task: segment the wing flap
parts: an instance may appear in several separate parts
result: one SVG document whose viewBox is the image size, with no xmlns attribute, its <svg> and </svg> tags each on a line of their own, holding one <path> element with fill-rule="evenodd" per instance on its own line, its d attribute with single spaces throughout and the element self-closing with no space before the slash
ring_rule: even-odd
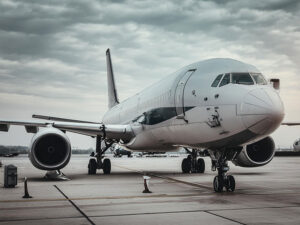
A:
<svg viewBox="0 0 300 225">
<path fill-rule="evenodd" d="M 39 131 L 39 127 L 35 126 L 33 126 L 25 125 L 26 132 L 29 133 L 37 133 Z"/>
<path fill-rule="evenodd" d="M 8 132 L 9 130 L 10 125 L 8 124 L 0 124 L 0 131 L 4 132 Z"/>
<path fill-rule="evenodd" d="M 32 121 L 16 121 L 4 120 L 0 120 L 0 131 L 4 132 L 8 132 L 10 127 L 10 125 L 15 125 L 24 126 L 26 130 L 26 132 L 31 133 L 36 133 L 38 131 L 38 127 L 45 127 L 52 123 L 47 122 L 49 123 L 43 122 L 44 123 Z"/>
</svg>

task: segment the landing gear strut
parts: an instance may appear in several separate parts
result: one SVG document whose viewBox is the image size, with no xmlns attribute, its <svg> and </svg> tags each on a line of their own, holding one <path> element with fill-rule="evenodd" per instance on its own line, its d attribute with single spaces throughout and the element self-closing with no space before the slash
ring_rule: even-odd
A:
<svg viewBox="0 0 300 225">
<path fill-rule="evenodd" d="M 218 175 L 214 177 L 213 185 L 215 192 L 222 192 L 224 188 L 229 192 L 233 192 L 235 189 L 235 180 L 233 176 L 225 174 L 229 171 L 228 161 L 235 157 L 237 153 L 236 151 L 232 151 L 228 150 L 228 151 L 225 150 L 220 153 L 221 152 L 210 152 L 212 160 L 212 169 L 213 171 L 218 170 Z"/>
<path fill-rule="evenodd" d="M 228 172 L 228 167 L 220 167 L 222 168 L 218 168 L 218 174 L 214 179 L 213 184 L 215 192 L 222 192 L 224 188 L 225 187 L 228 192 L 233 192 L 235 189 L 235 180 L 233 176 L 231 175 L 226 175 L 227 170 Z"/>
<path fill-rule="evenodd" d="M 91 174 L 96 174 L 98 168 L 99 169 L 103 169 L 103 173 L 106 174 L 110 174 L 111 170 L 111 164 L 110 159 L 106 158 L 103 160 L 105 151 L 110 148 L 113 143 L 114 142 L 110 142 L 104 141 L 105 145 L 105 146 L 102 150 L 101 147 L 101 141 L 102 141 L 100 136 L 97 136 L 96 141 L 96 154 L 93 152 L 91 155 L 92 158 L 89 160 L 88 169 L 88 174 L 93 175 Z"/>
<path fill-rule="evenodd" d="M 191 151 L 187 149 L 185 150 L 189 153 L 188 157 L 183 159 L 182 164 L 182 172 L 185 173 L 204 173 L 205 169 L 205 163 L 203 159 L 201 158 L 197 159 L 197 151 L 193 149 L 192 151 Z"/>
</svg>

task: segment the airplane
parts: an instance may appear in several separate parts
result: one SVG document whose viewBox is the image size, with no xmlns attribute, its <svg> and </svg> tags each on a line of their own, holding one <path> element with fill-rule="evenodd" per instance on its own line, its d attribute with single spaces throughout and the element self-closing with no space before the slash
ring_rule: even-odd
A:
<svg viewBox="0 0 300 225">
<path fill-rule="evenodd" d="M 293 146 L 294 151 L 300 151 L 300 139 L 298 139 L 294 141 Z M 283 122 L 282 125 L 293 126 L 299 126 L 300 124 L 299 122 Z"/>
<path fill-rule="evenodd" d="M 114 157 L 122 157 L 124 155 L 128 157 L 128 158 L 132 157 L 132 152 L 124 149 L 118 145 L 116 144 L 112 146 L 111 146 L 110 150 L 114 155 Z"/>
<path fill-rule="evenodd" d="M 0 131 L 8 132 L 10 125 L 23 125 L 28 133 L 35 133 L 30 146 L 29 157 L 33 165 L 38 169 L 51 171 L 61 169 L 67 165 L 71 156 L 71 144 L 65 132 L 72 132 L 96 138 L 96 152 L 89 161 L 88 168 L 88 174 L 96 174 L 98 169 L 102 169 L 104 174 L 108 174 L 112 171 L 110 159 L 104 157 L 104 152 L 116 143 L 128 150 L 141 152 L 173 152 L 182 148 L 190 149 L 188 157 L 182 160 L 181 168 L 183 173 L 203 173 L 205 169 L 205 163 L 203 159 L 198 157 L 197 151 L 203 151 L 211 158 L 213 171 L 218 171 L 213 182 L 213 187 L 216 192 L 228 191 L 233 192 L 236 186 L 234 177 L 226 174 L 229 170 L 228 161 L 232 161 L 235 165 L 243 167 L 256 167 L 265 165 L 273 159 L 275 146 L 273 139 L 269 136 L 281 123 L 284 117 L 284 106 L 275 86 L 268 83 L 260 71 L 255 67 L 249 64 L 229 58 L 215 58 L 194 63 L 180 69 L 133 96 L 121 102 L 118 97 L 111 59 L 110 50 L 107 48 L 106 55 L 108 90 L 108 110 L 103 117 L 102 122 L 85 121 L 40 115 L 33 115 L 34 118 L 48 121 L 28 121 L 0 120 Z"/>
<path fill-rule="evenodd" d="M 300 151 L 300 139 L 298 139 L 293 143 L 293 147 L 294 151 Z"/>
<path fill-rule="evenodd" d="M 0 157 L 14 157 L 19 155 L 19 153 L 8 153 L 6 154 L 0 153 Z"/>
</svg>

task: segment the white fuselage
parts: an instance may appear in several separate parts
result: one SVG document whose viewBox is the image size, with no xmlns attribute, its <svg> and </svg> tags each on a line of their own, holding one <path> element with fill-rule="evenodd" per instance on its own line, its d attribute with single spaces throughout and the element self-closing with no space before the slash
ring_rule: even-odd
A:
<svg viewBox="0 0 300 225">
<path fill-rule="evenodd" d="M 273 86 L 256 84 L 249 85 L 229 83 L 223 86 L 211 87 L 218 74 L 245 73 L 260 73 L 254 66 L 230 59 L 211 59 L 189 65 L 166 77 L 162 80 L 110 109 L 103 117 L 103 124 L 129 124 L 135 135 L 131 141 L 123 144 L 127 149 L 141 151 L 171 151 L 181 146 L 198 149 L 202 148 L 217 149 L 238 146 L 263 138 L 273 132 L 280 124 L 284 115 L 283 103 Z"/>
</svg>

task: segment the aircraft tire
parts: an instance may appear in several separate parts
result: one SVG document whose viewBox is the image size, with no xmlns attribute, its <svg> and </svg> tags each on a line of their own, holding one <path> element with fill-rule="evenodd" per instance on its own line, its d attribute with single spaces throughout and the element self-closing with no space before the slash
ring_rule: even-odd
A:
<svg viewBox="0 0 300 225">
<path fill-rule="evenodd" d="M 103 165 L 103 170 L 104 174 L 110 174 L 111 170 L 111 163 L 110 159 L 106 158 L 105 160 L 104 158 Z"/>
<path fill-rule="evenodd" d="M 203 158 L 199 158 L 197 161 L 197 172 L 200 173 L 204 173 L 205 171 L 205 162 Z"/>
<path fill-rule="evenodd" d="M 229 192 L 234 192 L 235 188 L 235 180 L 233 176 L 232 175 L 228 175 L 227 177 L 226 184 L 226 190 Z"/>
<path fill-rule="evenodd" d="M 189 158 L 184 158 L 182 161 L 182 166 L 181 164 L 182 170 L 182 172 L 185 173 L 189 173 L 191 170 L 191 160 L 187 159 Z"/>
<path fill-rule="evenodd" d="M 95 159 L 93 158 L 89 160 L 88 169 L 88 173 L 89 175 L 93 175 L 96 174 L 97 168 L 97 163 Z"/>
<path fill-rule="evenodd" d="M 222 177 L 220 176 L 215 176 L 213 183 L 214 188 L 215 192 L 222 192 L 224 187 L 224 181 Z"/>
</svg>

